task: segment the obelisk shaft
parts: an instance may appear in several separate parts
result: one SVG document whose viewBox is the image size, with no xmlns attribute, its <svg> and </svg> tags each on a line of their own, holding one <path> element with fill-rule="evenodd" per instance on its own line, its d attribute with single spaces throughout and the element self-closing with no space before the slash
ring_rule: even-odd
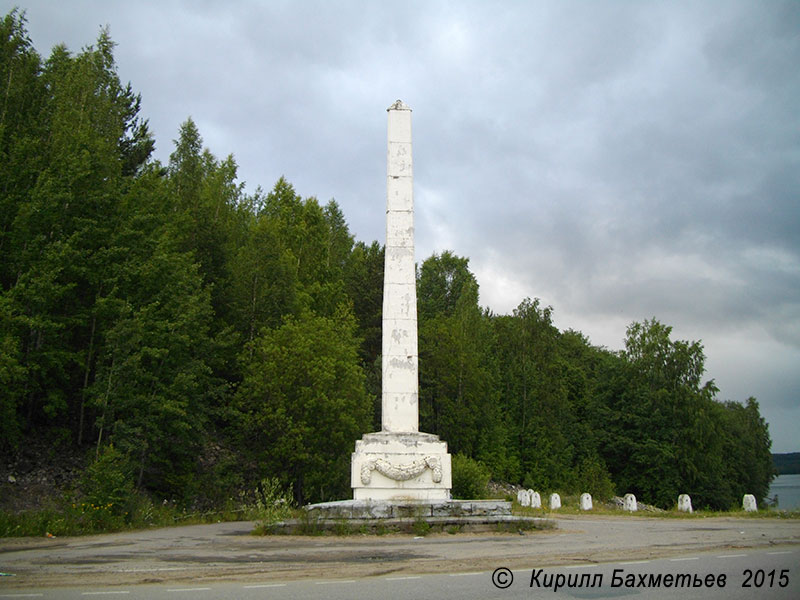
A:
<svg viewBox="0 0 800 600">
<path fill-rule="evenodd" d="M 414 252 L 413 180 L 411 130 L 411 109 L 399 100 L 388 109 L 387 196 L 387 210 L 382 336 L 382 430 L 389 432 L 418 432 L 418 360 L 416 288 Z"/>
<path fill-rule="evenodd" d="M 413 184 L 411 138 L 411 110 L 399 100 L 388 109 L 387 222 L 384 282 L 382 368 L 382 426 L 380 432 L 366 433 L 356 443 L 351 458 L 351 484 L 354 500 L 373 502 L 439 502 L 449 500 L 452 483 L 452 466 L 446 443 L 435 434 L 419 432 L 416 282 L 414 257 Z"/>
</svg>

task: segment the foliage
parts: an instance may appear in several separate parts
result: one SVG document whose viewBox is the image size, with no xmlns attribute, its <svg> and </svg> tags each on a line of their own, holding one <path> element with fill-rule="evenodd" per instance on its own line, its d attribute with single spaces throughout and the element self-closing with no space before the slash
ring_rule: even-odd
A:
<svg viewBox="0 0 800 600">
<path fill-rule="evenodd" d="M 772 454 L 773 463 L 778 474 L 795 474 L 800 473 L 800 453 L 784 453 L 782 454 Z"/>
<path fill-rule="evenodd" d="M 485 461 L 500 473 L 505 465 L 504 453 L 496 451 L 502 446 L 503 433 L 494 382 L 493 340 L 489 318 L 478 306 L 478 284 L 468 268 L 468 260 L 446 252 L 439 256 L 435 255 L 423 262 L 418 281 L 420 313 L 419 319 L 420 421 L 423 429 L 436 432 L 447 441 L 452 452 L 473 456 Z"/>
<path fill-rule="evenodd" d="M 266 527 L 290 517 L 292 513 L 292 495 L 291 488 L 285 491 L 277 477 L 270 477 L 262 480 L 253 492 L 251 501 L 247 499 L 246 495 L 242 494 L 243 517 L 252 520 L 258 520 L 260 527 Z"/>
<path fill-rule="evenodd" d="M 128 506 L 134 493 L 133 470 L 126 456 L 110 445 L 104 448 L 97 458 L 86 469 L 81 484 L 81 488 L 89 505 L 101 507 L 115 517 L 123 514 Z"/>
<path fill-rule="evenodd" d="M 280 473 L 284 485 L 292 484 L 296 503 L 342 496 L 349 488 L 349 453 L 354 440 L 365 431 L 369 421 L 370 401 L 364 388 L 364 374 L 358 363 L 354 320 L 348 308 L 343 305 L 334 317 L 323 317 L 306 310 L 297 317 L 287 316 L 281 326 L 271 329 L 266 327 L 255 341 L 252 356 L 248 353 L 245 376 L 237 395 L 243 451 L 257 464 L 259 473 Z"/>
<path fill-rule="evenodd" d="M 491 474 L 488 468 L 479 462 L 469 457 L 462 454 L 455 454 L 451 456 L 452 462 L 452 488 L 451 493 L 453 498 L 466 499 L 481 499 L 486 497 L 488 493 L 488 485 Z"/>
<path fill-rule="evenodd" d="M 582 493 L 589 492 L 596 501 L 605 501 L 611 498 L 614 494 L 614 486 L 607 469 L 602 460 L 595 456 L 593 457 L 588 457 L 579 463 L 575 477 L 576 483 L 572 490 L 577 493 Z"/>
<path fill-rule="evenodd" d="M 265 495 L 260 502 L 256 499 L 244 497 L 239 504 L 228 502 L 214 510 L 204 511 L 192 511 L 165 500 L 156 501 L 145 493 L 137 492 L 129 500 L 128 505 L 129 510 L 121 515 L 113 514 L 109 507 L 66 496 L 46 508 L 17 512 L 0 510 L 0 537 L 20 537 L 70 536 L 113 531 L 242 520 L 260 520 L 264 523 L 282 519 L 292 515 L 291 508 L 280 500 L 288 496 L 282 494 L 277 502 L 267 502 Z"/>
<path fill-rule="evenodd" d="M 673 341 L 670 337 L 671 329 L 654 319 L 629 326 L 626 347 L 619 360 L 608 364 L 600 383 L 600 391 L 605 403 L 598 415 L 603 420 L 597 424 L 603 427 L 601 456 L 611 468 L 611 474 L 619 493 L 630 492 L 663 508 L 670 507 L 680 493 L 688 493 L 697 507 L 727 509 L 748 489 L 762 500 L 766 494 L 772 477 L 769 434 L 756 406 L 748 400 L 749 409 L 735 403 L 721 404 L 715 400 L 716 387 L 712 381 L 701 383 L 705 358 L 700 342 Z"/>
</svg>

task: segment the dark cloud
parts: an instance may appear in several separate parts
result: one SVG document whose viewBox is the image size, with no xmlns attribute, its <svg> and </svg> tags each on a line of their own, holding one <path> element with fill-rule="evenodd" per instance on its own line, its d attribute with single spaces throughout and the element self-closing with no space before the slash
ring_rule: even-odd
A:
<svg viewBox="0 0 800 600">
<path fill-rule="evenodd" d="M 310 2 L 55 2 L 15 0 L 27 8 L 32 39 L 42 53 L 61 40 L 74 50 L 95 40 L 100 25 L 111 25 L 121 76 L 143 94 L 143 109 L 157 137 L 159 159 L 167 160 L 180 123 L 192 115 L 212 152 L 220 156 L 234 153 L 249 190 L 270 186 L 284 174 L 302 195 L 337 199 L 359 240 L 384 239 L 385 108 L 399 97 L 413 107 L 418 259 L 447 248 L 469 258 L 481 284 L 481 301 L 497 312 L 509 312 L 527 295 L 554 306 L 558 326 L 582 330 L 596 343 L 619 349 L 629 322 L 654 316 L 671 325 L 682 339 L 702 339 L 723 398 L 759 397 L 780 451 L 799 450 L 796 432 L 777 423 L 800 418 L 800 376 L 795 374 L 800 352 L 800 197 L 800 3 L 792 1 L 672 2 Z"/>
</svg>

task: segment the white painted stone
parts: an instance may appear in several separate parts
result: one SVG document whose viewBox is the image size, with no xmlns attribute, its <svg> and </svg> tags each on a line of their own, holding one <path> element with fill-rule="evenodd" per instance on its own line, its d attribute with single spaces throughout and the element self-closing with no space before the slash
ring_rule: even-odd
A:
<svg viewBox="0 0 800 600">
<path fill-rule="evenodd" d="M 743 507 L 744 511 L 749 512 L 757 512 L 757 503 L 754 495 L 750 494 L 743 495 Z"/>
<path fill-rule="evenodd" d="M 410 118 L 397 121 L 394 124 L 394 128 L 389 127 L 388 138 L 391 141 L 398 141 L 410 143 L 412 137 L 411 132 L 411 122 Z M 387 110 L 391 120 L 392 111 L 407 111 L 410 116 L 411 111 L 410 107 L 401 100 L 397 99 Z"/>
<path fill-rule="evenodd" d="M 413 175 L 412 163 L 411 109 L 398 100 L 388 110 L 387 147 L 387 175 L 386 236 L 384 287 L 382 364 L 383 385 L 382 406 L 382 426 L 385 431 L 388 423 L 392 428 L 388 431 L 409 432 L 418 431 L 418 403 L 397 403 L 395 393 L 418 396 L 418 360 L 415 263 L 414 258 Z"/>
<path fill-rule="evenodd" d="M 580 497 L 580 509 L 586 511 L 593 509 L 593 504 L 591 495 L 588 493 L 583 493 Z"/>
<path fill-rule="evenodd" d="M 528 495 L 528 490 L 523 489 L 518 491 L 517 496 L 517 501 L 521 506 L 525 507 L 529 507 L 531 499 L 529 493 Z"/>
<path fill-rule="evenodd" d="M 383 393 L 383 400 L 384 404 L 392 407 L 392 411 L 387 411 L 382 414 L 382 431 L 386 432 L 403 433 L 408 433 L 408 424 L 403 417 L 405 414 L 418 411 L 418 394 L 414 393 L 396 392 L 391 392 L 387 391 Z M 394 422 L 394 418 L 399 419 Z"/>
<path fill-rule="evenodd" d="M 542 506 L 541 497 L 538 491 L 528 490 L 531 498 L 531 504 L 530 504 L 532 508 L 541 508 Z"/>
<path fill-rule="evenodd" d="M 384 281 L 384 292 L 386 291 L 386 287 L 395 284 L 409 284 L 407 273 L 409 269 L 415 267 L 414 249 L 407 246 L 394 245 L 396 246 L 387 246 L 385 252 Z"/>
<path fill-rule="evenodd" d="M 693 513 L 693 510 L 690 496 L 687 494 L 681 494 L 678 498 L 678 511 L 683 512 Z"/>
<path fill-rule="evenodd" d="M 391 297 L 386 299 L 385 304 L 386 309 L 392 314 L 395 315 L 397 320 L 401 320 L 412 319 L 416 312 L 416 290 L 413 284 L 396 284 L 396 294 Z"/>
<path fill-rule="evenodd" d="M 411 152 L 411 145 L 397 142 L 389 142 L 388 155 L 389 166 L 392 172 L 396 173 L 395 177 L 406 177 L 410 179 L 413 175 L 413 164 Z M 402 194 L 402 190 L 398 190 L 398 195 L 408 199 L 408 196 Z"/>
<path fill-rule="evenodd" d="M 357 520 L 439 517 L 511 517 L 511 502 L 496 500 L 428 500 L 396 501 L 374 500 L 345 500 L 307 505 L 303 508 L 311 519 L 336 519 Z"/>
<path fill-rule="evenodd" d="M 398 248 L 408 248 L 413 245 L 414 233 L 414 219 L 413 212 L 409 211 L 399 211 L 393 211 L 393 219 L 387 225 L 387 237 L 386 244 L 391 247 Z"/>
<path fill-rule="evenodd" d="M 416 336 L 408 331 L 409 323 L 409 319 L 392 318 L 394 319 L 385 319 L 383 323 L 385 334 L 382 344 L 383 357 L 396 358 L 398 357 L 405 361 L 409 361 L 409 366 L 389 364 L 384 365 L 384 373 L 386 373 L 386 366 L 395 367 L 402 369 L 413 368 L 416 373 L 416 367 L 418 359 L 418 344 Z M 419 385 L 414 385 L 413 388 L 406 391 L 416 391 Z"/>
<path fill-rule="evenodd" d="M 635 495 L 629 493 L 624 496 L 624 510 L 632 512 L 636 512 L 638 510 L 637 501 Z"/>
<path fill-rule="evenodd" d="M 447 444 L 434 435 L 420 432 L 396 433 L 386 431 L 366 434 L 358 441 L 351 462 L 351 485 L 354 490 L 354 500 L 445 500 L 450 498 L 451 478 L 451 458 L 447 451 Z"/>
<path fill-rule="evenodd" d="M 561 508 L 561 499 L 559 493 L 553 493 L 550 497 L 550 510 L 556 510 Z"/>
<path fill-rule="evenodd" d="M 355 499 L 396 502 L 411 501 L 436 501 L 449 499 L 451 484 L 451 461 L 446 444 L 435 435 L 419 432 L 418 353 L 416 283 L 414 244 L 413 164 L 411 138 L 411 109 L 398 100 L 388 109 L 386 234 L 382 336 L 382 432 L 366 434 L 357 442 L 351 460 L 351 483 Z"/>
<path fill-rule="evenodd" d="M 416 383 L 415 362 L 412 358 L 401 356 L 390 356 L 387 360 L 383 361 L 385 364 L 383 370 L 385 381 L 384 387 L 385 391 L 396 393 L 408 393 L 416 387 L 412 384 Z"/>
</svg>

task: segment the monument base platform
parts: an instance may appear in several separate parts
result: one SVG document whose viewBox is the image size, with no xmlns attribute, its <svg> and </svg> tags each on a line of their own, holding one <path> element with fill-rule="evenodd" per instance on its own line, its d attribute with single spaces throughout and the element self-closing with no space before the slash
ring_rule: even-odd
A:
<svg viewBox="0 0 800 600">
<path fill-rule="evenodd" d="M 444 501 L 450 499 L 451 477 L 451 458 L 447 451 L 447 444 L 434 435 L 420 432 L 378 432 L 365 434 L 356 444 L 351 461 L 351 482 L 354 500 L 378 500 L 399 503 L 410 501 Z"/>
<path fill-rule="evenodd" d="M 367 500 L 348 500 L 308 505 L 303 508 L 305 514 L 299 519 L 288 520 L 268 527 L 268 532 L 278 534 L 304 534 L 333 533 L 338 535 L 396 532 L 414 533 L 419 535 L 434 532 L 469 532 L 496 531 L 517 532 L 538 529 L 555 529 L 555 522 L 548 519 L 517 516 L 511 514 L 511 502 L 495 500 L 402 501 L 398 502 Z"/>
<path fill-rule="evenodd" d="M 346 500 L 308 505 L 302 508 L 310 518 L 363 520 L 369 519 L 416 518 L 438 517 L 511 516 L 511 502 L 500 500 L 488 500 L 400 501 Z"/>
</svg>

